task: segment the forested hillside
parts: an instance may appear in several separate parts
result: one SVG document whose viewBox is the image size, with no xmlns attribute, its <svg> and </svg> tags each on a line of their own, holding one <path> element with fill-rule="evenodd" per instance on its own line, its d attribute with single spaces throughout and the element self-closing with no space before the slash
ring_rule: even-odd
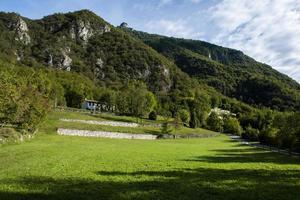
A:
<svg viewBox="0 0 300 200">
<path fill-rule="evenodd" d="M 123 28 L 121 29 L 142 40 L 148 45 L 174 62 L 178 67 L 191 76 L 197 78 L 201 81 L 215 88 L 226 96 L 233 97 L 250 104 L 255 105 L 261 105 L 280 110 L 299 110 L 300 106 L 300 86 L 297 82 L 273 69 L 269 66 L 258 62 L 239 51 L 233 49 L 225 48 L 205 42 L 199 41 L 173 38 L 136 31 L 129 28 Z"/>
<path fill-rule="evenodd" d="M 0 13 L 1 46 L 2 57 L 11 62 L 16 62 L 24 64 L 28 66 L 42 66 L 76 72 L 80 73 L 98 82 L 103 85 L 119 85 L 131 79 L 137 79 L 146 82 L 152 91 L 168 91 L 173 85 L 174 79 L 185 75 L 178 70 L 174 64 L 140 41 L 121 31 L 115 28 L 93 13 L 86 10 L 65 14 L 57 14 L 46 17 L 40 20 L 30 20 L 22 17 L 14 13 Z"/>
<path fill-rule="evenodd" d="M 299 147 L 299 127 L 290 118 L 296 118 L 300 115 L 293 113 L 281 113 L 277 111 L 294 111 L 300 109 L 299 93 L 300 87 L 298 83 L 268 66 L 257 62 L 239 51 L 221 47 L 204 42 L 164 37 L 135 31 L 129 28 L 116 28 L 111 25 L 95 14 L 87 10 L 69 13 L 51 15 L 39 20 L 31 20 L 14 13 L 0 13 L 0 97 L 0 126 L 11 126 L 23 131 L 33 132 L 46 114 L 50 110 L 56 106 L 64 106 L 80 108 L 85 98 L 97 100 L 106 105 L 103 112 L 113 112 L 118 115 L 129 115 L 134 117 L 155 119 L 159 115 L 167 119 L 172 118 L 175 124 L 180 124 L 194 128 L 201 127 L 220 132 L 233 133 L 241 135 L 246 138 L 289 148 Z M 232 114 L 225 116 L 219 116 L 218 112 L 213 112 L 212 108 L 222 109 Z M 280 125 L 276 123 L 280 120 L 286 123 Z M 291 127 L 289 132 L 284 131 L 286 127 Z"/>
</svg>

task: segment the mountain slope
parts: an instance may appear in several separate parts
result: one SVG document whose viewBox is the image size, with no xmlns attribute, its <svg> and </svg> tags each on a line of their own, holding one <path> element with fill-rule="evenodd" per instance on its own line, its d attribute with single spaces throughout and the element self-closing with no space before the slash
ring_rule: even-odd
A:
<svg viewBox="0 0 300 200">
<path fill-rule="evenodd" d="M 123 30 L 145 42 L 145 43 L 174 62 L 178 67 L 191 76 L 195 77 L 220 91 L 225 95 L 236 98 L 250 104 L 262 105 L 276 109 L 284 110 L 289 109 L 300 109 L 300 86 L 297 82 L 273 69 L 269 66 L 258 62 L 239 51 L 232 49 L 222 47 L 205 42 L 193 40 L 180 39 L 145 33 L 128 28 L 122 28 Z"/>
<path fill-rule="evenodd" d="M 149 87 L 153 91 L 169 91 L 174 85 L 175 79 L 180 77 L 188 81 L 188 76 L 178 70 L 174 64 L 139 40 L 132 37 L 128 34 L 115 28 L 93 13 L 87 10 L 83 10 L 77 12 L 47 16 L 40 20 L 32 20 L 24 18 L 14 13 L 0 13 L 0 32 L 1 30 L 0 42 L 1 56 L 7 60 L 17 63 L 21 63 L 30 66 L 43 66 L 81 73 L 87 76 L 103 85 L 111 85 L 123 83 L 133 79 L 137 79 L 147 82 Z"/>
<path fill-rule="evenodd" d="M 265 106 L 281 110 L 293 110 L 300 109 L 299 96 L 300 87 L 298 83 L 268 66 L 260 63 L 238 51 L 199 41 L 172 38 L 135 31 L 127 28 L 116 28 L 111 25 L 95 14 L 87 10 L 82 10 L 76 12 L 50 15 L 39 20 L 31 20 L 14 13 L 0 13 L 0 53 L 1 59 L 7 62 L 29 66 L 63 70 L 76 72 L 87 77 L 92 80 L 99 86 L 106 86 L 118 88 L 132 80 L 140 80 L 147 83 L 149 89 L 156 94 L 163 93 L 169 93 L 183 97 L 192 97 L 193 90 L 201 88 L 214 96 L 223 96 L 210 89 L 207 85 L 212 86 L 224 95 L 257 106 Z M 198 84 L 194 79 L 198 79 Z"/>
</svg>

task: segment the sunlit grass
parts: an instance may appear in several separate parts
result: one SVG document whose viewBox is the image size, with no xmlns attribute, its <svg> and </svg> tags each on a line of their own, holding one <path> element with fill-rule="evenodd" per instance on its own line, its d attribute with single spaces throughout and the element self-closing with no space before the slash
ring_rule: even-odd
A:
<svg viewBox="0 0 300 200">
<path fill-rule="evenodd" d="M 216 137 L 199 139 L 157 140 L 134 140 L 93 138 L 61 136 L 54 134 L 55 127 L 60 116 L 50 115 L 50 119 L 42 126 L 36 138 L 19 145 L 7 145 L 0 148 L 0 199 L 6 200 L 15 199 L 59 199 L 66 200 L 89 199 L 195 199 L 224 199 L 283 200 L 287 199 L 294 200 L 300 197 L 300 159 L 276 154 L 242 145 L 229 139 L 226 135 Z"/>
<path fill-rule="evenodd" d="M 57 112 L 52 112 L 47 118 L 47 119 L 43 124 L 41 128 L 41 132 L 52 133 L 56 133 L 57 128 L 63 128 L 84 130 L 99 131 L 123 132 L 125 133 L 148 134 L 161 134 L 161 128 L 155 125 L 161 125 L 161 120 L 153 121 L 144 119 L 142 124 L 138 127 L 118 127 L 102 125 L 92 124 L 87 124 L 79 122 L 67 122 L 59 120 L 61 119 L 73 119 L 86 120 L 101 121 L 108 120 L 113 121 L 132 122 L 132 123 L 137 121 L 137 119 L 133 117 L 123 116 L 117 116 L 110 114 L 93 114 L 87 113 Z M 172 130 L 171 134 L 216 134 L 215 132 L 200 128 L 194 129 L 182 126 L 178 129 L 176 129 L 171 125 Z"/>
</svg>

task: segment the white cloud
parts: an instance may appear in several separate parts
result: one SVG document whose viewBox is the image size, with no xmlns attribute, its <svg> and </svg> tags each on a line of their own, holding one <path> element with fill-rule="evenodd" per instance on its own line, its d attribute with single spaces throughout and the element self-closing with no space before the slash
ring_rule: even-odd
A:
<svg viewBox="0 0 300 200">
<path fill-rule="evenodd" d="M 189 26 L 187 20 L 179 19 L 174 21 L 170 20 L 162 19 L 161 20 L 148 22 L 145 26 L 148 32 L 156 33 L 169 36 L 184 38 L 189 38 L 200 39 L 203 33 L 195 31 L 194 29 Z"/>
<path fill-rule="evenodd" d="M 217 34 L 214 40 L 216 43 L 234 48 L 240 49 L 249 55 L 261 61 L 269 64 L 280 71 L 287 74 L 300 82 L 300 0 L 254 0 L 250 1 L 246 0 L 223 0 L 222 2 L 211 8 L 210 12 L 212 13 L 211 21 L 219 28 L 219 34 Z"/>
</svg>

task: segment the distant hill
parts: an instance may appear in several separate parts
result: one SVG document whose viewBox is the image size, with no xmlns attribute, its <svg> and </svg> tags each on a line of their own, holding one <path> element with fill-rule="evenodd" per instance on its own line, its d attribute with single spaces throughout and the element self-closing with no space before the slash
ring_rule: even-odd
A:
<svg viewBox="0 0 300 200">
<path fill-rule="evenodd" d="M 89 10 L 82 10 L 76 12 L 50 15 L 38 20 L 31 20 L 14 13 L 0 13 L 0 58 L 6 62 L 40 68 L 56 69 L 76 72 L 92 80 L 99 86 L 119 87 L 131 80 L 140 80 L 146 83 L 151 91 L 155 93 L 181 93 L 180 95 L 186 97 L 190 95 L 190 90 L 201 88 L 216 95 L 223 96 L 207 86 L 212 87 L 224 95 L 257 106 L 265 106 L 280 110 L 293 110 L 300 109 L 300 86 L 297 82 L 266 65 L 258 62 L 239 51 L 221 47 L 201 41 L 179 39 L 139 32 L 123 26 L 119 29 L 113 26 Z"/>
<path fill-rule="evenodd" d="M 201 41 L 175 38 L 146 33 L 127 28 L 121 28 L 126 32 L 140 39 L 145 43 L 174 62 L 181 70 L 203 82 L 215 88 L 227 96 L 236 98 L 250 104 L 261 105 L 282 110 L 289 109 L 300 108 L 300 85 L 295 81 L 289 77 L 275 70 L 271 67 L 265 64 L 256 61 L 242 52 L 237 50 L 221 47 L 216 45 Z"/>
</svg>

